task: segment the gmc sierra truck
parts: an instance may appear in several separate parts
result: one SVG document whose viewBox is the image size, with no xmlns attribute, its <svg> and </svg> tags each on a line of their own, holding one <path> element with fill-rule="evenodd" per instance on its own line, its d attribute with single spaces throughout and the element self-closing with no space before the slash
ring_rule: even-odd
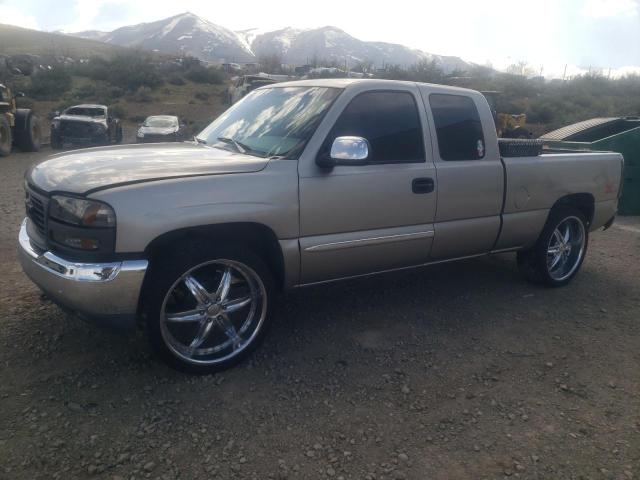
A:
<svg viewBox="0 0 640 480">
<path fill-rule="evenodd" d="M 25 181 L 27 214 L 19 233 L 20 259 L 26 274 L 57 304 L 88 319 L 113 326 L 146 325 L 152 346 L 170 365 L 187 371 L 209 372 L 231 367 L 260 343 L 271 320 L 274 297 L 280 290 L 500 252 L 517 252 L 518 264 L 528 279 L 554 287 L 567 284 L 579 270 L 587 250 L 589 233 L 612 225 L 617 207 L 624 158 L 615 153 L 561 153 L 539 149 L 534 142 L 499 144 L 490 108 L 481 93 L 460 88 L 397 81 L 333 79 L 281 83 L 258 88 L 226 111 L 190 142 L 93 148 L 55 155 L 27 172 Z"/>
</svg>

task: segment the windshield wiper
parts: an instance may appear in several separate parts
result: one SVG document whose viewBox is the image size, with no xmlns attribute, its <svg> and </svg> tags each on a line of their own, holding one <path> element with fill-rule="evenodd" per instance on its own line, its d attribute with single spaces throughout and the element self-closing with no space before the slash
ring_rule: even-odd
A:
<svg viewBox="0 0 640 480">
<path fill-rule="evenodd" d="M 246 154 L 248 150 L 252 150 L 252 149 L 246 145 L 232 138 L 226 137 L 218 137 L 217 140 L 221 142 L 233 145 L 236 150 L 240 153 Z"/>
<path fill-rule="evenodd" d="M 197 143 L 206 145 L 207 143 L 206 141 L 202 139 L 197 137 L 198 136 L 194 136 L 193 138 Z"/>
</svg>

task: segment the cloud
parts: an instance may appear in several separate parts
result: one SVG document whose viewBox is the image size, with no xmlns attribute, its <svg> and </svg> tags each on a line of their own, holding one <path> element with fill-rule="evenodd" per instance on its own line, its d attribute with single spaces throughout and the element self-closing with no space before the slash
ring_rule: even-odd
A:
<svg viewBox="0 0 640 480">
<path fill-rule="evenodd" d="M 0 23 L 18 26 L 20 27 L 32 29 L 38 29 L 39 27 L 37 20 L 32 16 L 25 14 L 15 7 L 4 5 L 0 3 Z"/>
<path fill-rule="evenodd" d="M 587 0 L 582 10 L 582 14 L 587 17 L 596 18 L 603 18 L 625 16 L 638 16 L 640 13 L 640 0 Z"/>
</svg>

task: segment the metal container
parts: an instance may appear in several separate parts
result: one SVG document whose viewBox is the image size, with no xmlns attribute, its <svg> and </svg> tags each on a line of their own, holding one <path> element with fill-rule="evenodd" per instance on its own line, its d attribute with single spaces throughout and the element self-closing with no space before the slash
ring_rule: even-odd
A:
<svg viewBox="0 0 640 480">
<path fill-rule="evenodd" d="M 540 137 L 548 148 L 557 149 L 599 151 L 611 151 L 621 153 L 625 161 L 622 191 L 622 195 L 619 205 L 619 213 L 623 215 L 640 215 L 640 117 L 615 117 L 611 118 L 596 118 L 565 127 L 548 133 Z"/>
</svg>

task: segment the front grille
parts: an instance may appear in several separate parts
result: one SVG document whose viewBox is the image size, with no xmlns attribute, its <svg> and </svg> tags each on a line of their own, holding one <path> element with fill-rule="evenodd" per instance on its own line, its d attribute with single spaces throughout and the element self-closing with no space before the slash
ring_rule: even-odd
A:
<svg viewBox="0 0 640 480">
<path fill-rule="evenodd" d="M 76 121 L 61 121 L 59 126 L 60 130 L 60 134 L 64 137 L 81 138 L 93 135 L 95 131 L 94 125 L 90 123 L 84 123 Z"/>
<path fill-rule="evenodd" d="M 47 205 L 48 203 L 46 197 L 39 195 L 30 189 L 26 189 L 26 215 L 32 222 L 39 234 L 44 238 L 46 238 L 46 225 Z"/>
</svg>

